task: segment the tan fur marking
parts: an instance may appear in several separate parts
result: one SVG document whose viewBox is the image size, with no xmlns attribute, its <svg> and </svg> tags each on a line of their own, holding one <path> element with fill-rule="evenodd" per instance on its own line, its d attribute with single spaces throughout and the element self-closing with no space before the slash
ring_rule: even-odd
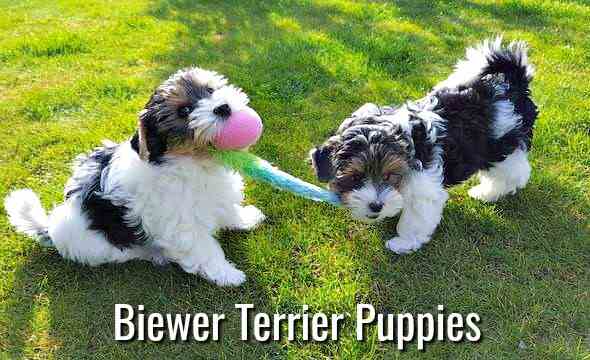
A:
<svg viewBox="0 0 590 360">
<path fill-rule="evenodd" d="M 385 173 L 391 173 L 402 174 L 406 172 L 408 168 L 408 165 L 406 160 L 400 157 L 394 156 L 389 156 L 384 159 L 384 162 L 382 172 Z"/>
<path fill-rule="evenodd" d="M 139 114 L 138 128 L 139 148 L 139 156 L 141 160 L 148 161 L 149 157 L 149 152 L 147 148 L 145 129 L 145 128 L 142 123 L 141 119 L 147 110 L 142 110 Z"/>
</svg>

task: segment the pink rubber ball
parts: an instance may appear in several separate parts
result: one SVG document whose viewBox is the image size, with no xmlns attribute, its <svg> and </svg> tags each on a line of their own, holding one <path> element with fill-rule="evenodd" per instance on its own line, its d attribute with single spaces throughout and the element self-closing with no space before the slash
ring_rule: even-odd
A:
<svg viewBox="0 0 590 360">
<path fill-rule="evenodd" d="M 256 143 L 261 136 L 263 127 L 261 118 L 252 108 L 246 107 L 245 109 L 232 113 L 224 122 L 218 131 L 214 141 L 214 146 L 219 149 L 226 150 L 235 150 L 244 149 Z"/>
</svg>

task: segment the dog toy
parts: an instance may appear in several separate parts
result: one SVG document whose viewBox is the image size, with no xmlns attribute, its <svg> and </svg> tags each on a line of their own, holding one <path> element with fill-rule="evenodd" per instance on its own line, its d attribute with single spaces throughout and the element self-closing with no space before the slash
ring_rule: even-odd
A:
<svg viewBox="0 0 590 360">
<path fill-rule="evenodd" d="M 217 149 L 228 150 L 244 149 L 257 142 L 262 132 L 262 122 L 260 117 L 251 107 L 246 107 L 245 109 L 234 112 L 223 122 L 223 127 L 219 129 L 214 140 L 214 145 Z"/>
<path fill-rule="evenodd" d="M 250 178 L 256 181 L 264 182 L 282 190 L 286 190 L 311 200 L 327 202 L 334 205 L 339 205 L 340 201 L 336 194 L 312 184 L 303 181 L 274 167 L 266 161 L 244 150 L 257 142 L 261 135 L 263 126 L 260 116 L 251 107 L 247 107 L 242 110 L 234 112 L 226 119 L 214 138 L 213 145 L 215 149 L 211 153 L 216 160 Z"/>
<path fill-rule="evenodd" d="M 320 187 L 306 182 L 276 168 L 266 161 L 252 154 L 245 151 L 227 150 L 212 150 L 213 157 L 228 167 L 237 171 L 253 180 L 267 183 L 276 188 L 288 191 L 308 199 L 326 202 L 336 206 L 340 205 L 340 200 L 336 194 Z"/>
</svg>

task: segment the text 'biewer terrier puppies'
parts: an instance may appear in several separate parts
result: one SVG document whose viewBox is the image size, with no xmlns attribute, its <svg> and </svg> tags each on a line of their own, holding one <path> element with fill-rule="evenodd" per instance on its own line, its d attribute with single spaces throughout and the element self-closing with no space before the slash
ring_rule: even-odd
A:
<svg viewBox="0 0 590 360">
<path fill-rule="evenodd" d="M 478 172 L 480 184 L 469 190 L 469 195 L 474 198 L 490 202 L 527 185 L 531 171 L 527 156 L 531 146 L 533 125 L 537 115 L 537 109 L 530 97 L 529 85 L 534 71 L 528 61 L 526 43 L 514 42 L 504 48 L 501 43 L 501 37 L 467 50 L 465 59 L 458 63 L 454 72 L 448 79 L 439 84 L 423 99 L 397 107 L 380 107 L 374 104 L 365 104 L 342 123 L 334 136 L 309 153 L 319 181 L 328 182 L 330 189 L 337 193 L 346 207 L 350 208 L 354 217 L 371 223 L 402 212 L 397 227 L 398 236 L 386 242 L 386 247 L 397 253 L 412 252 L 428 242 L 441 219 L 445 203 L 448 197 L 446 187 L 460 183 Z"/>
<path fill-rule="evenodd" d="M 21 232 L 37 238 L 43 244 L 55 247 L 63 257 L 86 264 L 95 265 L 111 262 L 122 262 L 133 259 L 147 259 L 159 263 L 169 261 L 177 262 L 186 272 L 198 274 L 221 286 L 239 285 L 245 281 L 245 275 L 226 259 L 224 253 L 214 235 L 220 229 L 252 229 L 264 219 L 264 215 L 254 206 L 243 206 L 243 181 L 239 174 L 214 161 L 208 156 L 207 147 L 214 139 L 219 127 L 234 113 L 247 110 L 248 96 L 240 89 L 228 84 L 224 77 L 214 72 L 196 68 L 178 71 L 158 87 L 140 114 L 138 130 L 130 140 L 120 144 L 106 143 L 89 154 L 78 156 L 73 167 L 73 174 L 65 186 L 65 201 L 46 215 L 36 194 L 29 189 L 13 191 L 4 202 L 11 223 Z"/>
</svg>

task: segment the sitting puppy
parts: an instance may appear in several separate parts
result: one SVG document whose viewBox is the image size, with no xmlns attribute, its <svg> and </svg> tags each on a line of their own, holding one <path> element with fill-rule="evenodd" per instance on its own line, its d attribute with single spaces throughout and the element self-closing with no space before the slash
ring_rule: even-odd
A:
<svg viewBox="0 0 590 360">
<path fill-rule="evenodd" d="M 89 265 L 97 265 L 109 262 L 122 262 L 134 259 L 148 259 L 159 263 L 169 261 L 177 262 L 186 272 L 197 274 L 221 286 L 235 286 L 245 282 L 245 274 L 228 261 L 214 235 L 218 229 L 252 229 L 264 219 L 264 215 L 254 206 L 243 206 L 243 180 L 237 173 L 213 161 L 207 154 L 207 145 L 213 142 L 219 126 L 234 113 L 247 109 L 248 97 L 240 89 L 228 84 L 224 77 L 214 72 L 196 68 L 178 71 L 158 87 L 139 115 L 138 130 L 130 140 L 120 144 L 106 143 L 89 154 L 78 156 L 73 168 L 73 175 L 65 186 L 65 201 L 46 216 L 37 196 L 29 189 L 14 191 L 5 199 L 5 206 L 11 223 L 20 231 L 36 238 L 43 244 L 55 247 L 63 257 Z"/>
<path fill-rule="evenodd" d="M 342 123 L 337 132 L 322 145 L 310 151 L 310 157 L 318 179 L 329 184 L 329 188 L 339 195 L 343 204 L 351 210 L 354 217 L 370 223 L 402 212 L 397 228 L 398 236 L 386 242 L 386 247 L 397 253 L 406 253 L 416 250 L 429 240 L 441 219 L 443 208 L 448 197 L 446 187 L 460 183 L 477 172 L 481 183 L 468 191 L 473 198 L 491 202 L 526 185 L 531 171 L 527 158 L 531 145 L 533 124 L 537 116 L 537 109 L 530 97 L 529 84 L 532 80 L 533 68 L 528 62 L 525 43 L 515 42 L 504 48 L 500 38 L 467 50 L 465 59 L 458 63 L 455 71 L 449 78 L 438 85 L 424 99 L 395 108 L 365 104 Z"/>
</svg>

